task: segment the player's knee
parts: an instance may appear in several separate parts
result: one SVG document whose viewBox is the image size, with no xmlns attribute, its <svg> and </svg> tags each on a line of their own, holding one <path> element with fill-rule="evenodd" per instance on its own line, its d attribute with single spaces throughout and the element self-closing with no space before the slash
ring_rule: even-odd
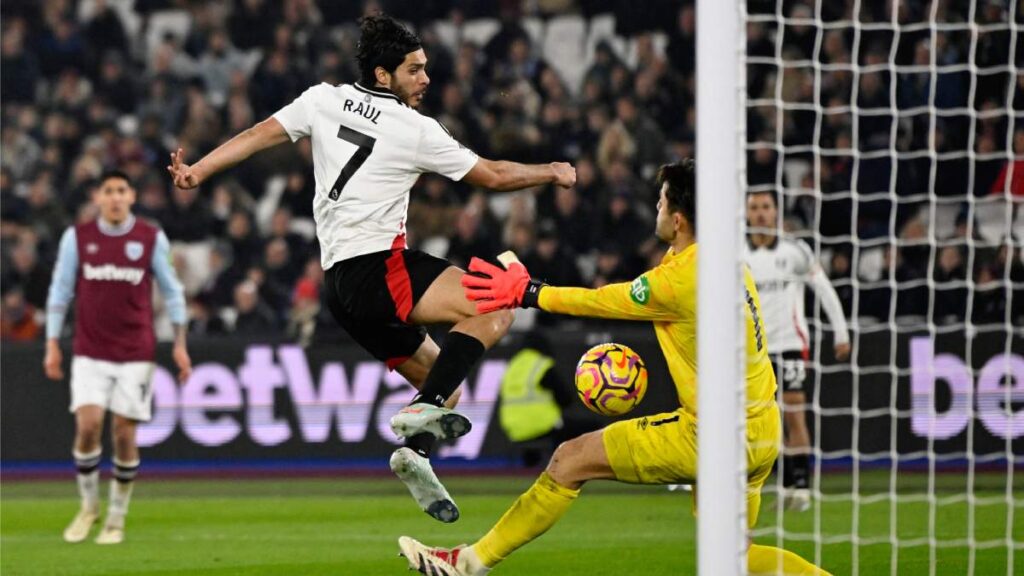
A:
<svg viewBox="0 0 1024 576">
<path fill-rule="evenodd" d="M 76 443 L 80 449 L 90 449 L 99 444 L 102 431 L 102 420 L 85 419 L 81 419 L 77 422 L 76 431 Z"/>
<path fill-rule="evenodd" d="M 785 423 L 791 430 L 794 428 L 802 429 L 806 427 L 805 416 L 803 410 L 797 411 L 789 411 L 785 412 L 784 417 Z"/>
<path fill-rule="evenodd" d="M 113 431 L 113 439 L 116 447 L 120 450 L 133 448 L 135 444 L 136 434 L 136 426 L 132 424 L 126 424 L 122 423 L 121 425 L 115 425 Z"/>
<path fill-rule="evenodd" d="M 514 311 L 505 309 L 493 312 L 488 314 L 488 317 L 491 321 L 491 328 L 493 335 L 499 338 L 508 332 L 514 320 Z"/>
<path fill-rule="evenodd" d="M 579 439 L 577 438 L 563 442 L 556 448 L 546 469 L 546 471 L 551 478 L 563 486 L 572 487 L 579 483 L 575 462 L 574 455 L 579 452 Z"/>
</svg>

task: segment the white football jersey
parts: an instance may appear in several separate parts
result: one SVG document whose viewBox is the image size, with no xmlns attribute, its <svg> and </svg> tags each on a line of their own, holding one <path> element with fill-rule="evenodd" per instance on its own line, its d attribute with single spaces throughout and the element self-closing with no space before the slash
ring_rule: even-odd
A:
<svg viewBox="0 0 1024 576">
<path fill-rule="evenodd" d="M 411 187 L 423 172 L 437 173 L 458 181 L 477 163 L 478 156 L 457 142 L 438 121 L 420 114 L 388 90 L 365 88 L 357 84 L 330 85 L 322 83 L 310 88 L 274 115 L 293 142 L 305 136 L 311 137 L 316 189 L 313 204 L 323 269 L 328 269 L 336 262 L 369 253 L 405 246 L 405 225 Z"/>
<path fill-rule="evenodd" d="M 769 351 L 774 354 L 783 352 L 800 351 L 807 355 L 809 349 L 809 332 L 805 315 L 804 290 L 806 284 L 810 284 L 820 299 L 835 333 L 835 343 L 843 343 L 849 340 L 847 325 L 839 299 L 808 246 L 800 241 L 776 238 L 774 243 L 757 248 L 747 241 L 744 251 L 744 258 L 754 278 L 761 301 L 763 322 L 766 328 Z"/>
</svg>

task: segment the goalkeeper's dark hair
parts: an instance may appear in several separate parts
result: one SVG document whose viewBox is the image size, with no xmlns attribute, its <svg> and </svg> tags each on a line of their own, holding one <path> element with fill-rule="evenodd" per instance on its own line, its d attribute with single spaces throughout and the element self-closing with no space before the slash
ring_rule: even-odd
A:
<svg viewBox="0 0 1024 576">
<path fill-rule="evenodd" d="M 124 180 L 129 188 L 133 188 L 133 183 L 129 176 L 123 171 L 115 169 L 111 169 L 102 173 L 98 180 L 95 181 L 97 185 L 101 186 L 109 180 L 114 179 L 120 179 Z"/>
<path fill-rule="evenodd" d="M 659 170 L 656 181 L 659 191 L 667 182 L 666 197 L 668 204 L 668 210 L 680 213 L 686 218 L 695 236 L 697 231 L 696 220 L 696 194 L 694 160 L 690 158 L 676 163 L 663 165 Z"/>
<path fill-rule="evenodd" d="M 357 47 L 356 57 L 360 71 L 362 85 L 371 89 L 376 83 L 375 69 L 380 66 L 392 74 L 404 60 L 406 55 L 421 48 L 420 39 L 408 29 L 389 16 L 380 14 L 365 17 L 360 20 L 361 35 Z"/>
</svg>

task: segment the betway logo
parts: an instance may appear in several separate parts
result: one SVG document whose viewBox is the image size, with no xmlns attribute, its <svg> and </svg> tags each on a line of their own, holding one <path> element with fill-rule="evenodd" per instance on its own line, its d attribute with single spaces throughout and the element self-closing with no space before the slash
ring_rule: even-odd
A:
<svg viewBox="0 0 1024 576">
<path fill-rule="evenodd" d="M 390 417 L 410 401 L 415 391 L 397 372 L 388 372 L 382 363 L 373 361 L 360 362 L 348 367 L 337 361 L 322 365 L 318 382 L 314 380 L 304 350 L 294 345 L 278 346 L 254 345 L 246 350 L 244 363 L 235 370 L 219 363 L 206 363 L 196 366 L 189 381 L 179 388 L 171 374 L 161 366 L 156 369 L 153 379 L 154 394 L 153 419 L 138 429 L 139 446 L 155 446 L 168 439 L 179 426 L 186 437 L 203 446 L 219 446 L 234 441 L 244 434 L 257 444 L 274 447 L 297 436 L 305 442 L 322 443 L 339 439 L 345 443 L 362 443 L 371 432 L 391 444 L 401 444 L 388 425 Z M 458 409 L 473 421 L 472 431 L 455 443 L 440 450 L 440 456 L 477 457 L 491 421 L 506 363 L 503 359 L 482 362 L 472 387 L 465 382 Z M 274 400 L 282 391 L 287 394 L 294 409 L 294 419 L 281 417 Z"/>
<path fill-rule="evenodd" d="M 83 269 L 83 275 L 86 280 L 111 281 L 122 281 L 137 285 L 142 281 L 145 273 L 145 269 L 137 268 L 119 267 L 112 264 L 107 264 L 99 266 L 93 266 L 89 264 L 84 264 Z"/>
<path fill-rule="evenodd" d="M 1024 402 L 1024 357 L 1010 353 L 995 356 L 988 360 L 978 373 L 976 392 L 973 373 L 961 358 L 951 354 L 934 354 L 934 343 L 928 336 L 911 339 L 910 346 L 912 407 L 912 430 L 918 436 L 937 439 L 948 439 L 957 436 L 973 424 L 972 419 L 975 413 L 985 428 L 996 437 L 1014 439 L 1024 435 L 1024 410 L 1014 410 L 1013 404 Z M 948 387 L 949 405 L 940 407 L 936 401 L 936 391 L 941 381 Z M 976 402 L 976 413 L 971 409 Z"/>
</svg>

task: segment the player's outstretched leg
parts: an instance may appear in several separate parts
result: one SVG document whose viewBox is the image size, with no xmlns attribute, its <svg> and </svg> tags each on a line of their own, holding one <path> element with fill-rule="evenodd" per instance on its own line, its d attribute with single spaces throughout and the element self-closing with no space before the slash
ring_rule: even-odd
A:
<svg viewBox="0 0 1024 576">
<path fill-rule="evenodd" d="M 409 322 L 416 325 L 454 324 L 438 353 L 427 366 L 427 372 L 419 381 L 414 373 L 415 361 L 398 366 L 398 370 L 412 383 L 422 382 L 416 395 L 409 404 L 391 418 L 390 425 L 396 435 L 405 439 L 408 452 L 399 449 L 392 457 L 392 469 L 405 483 L 422 508 L 437 519 L 450 522 L 458 518 L 458 512 L 450 498 L 425 505 L 420 496 L 432 497 L 447 492 L 430 469 L 429 458 L 437 441 L 459 438 L 471 430 L 470 420 L 452 409 L 458 388 L 487 350 L 501 339 L 508 330 L 513 319 L 512 311 L 501 311 L 478 316 L 474 304 L 465 299 L 461 283 L 464 272 L 454 267 L 449 267 L 434 280 L 409 314 Z M 421 457 L 414 459 L 409 452 Z"/>
<path fill-rule="evenodd" d="M 82 542 L 87 538 L 92 527 L 99 517 L 99 473 L 98 469 L 101 458 L 100 436 L 102 431 L 104 408 L 94 405 L 84 405 L 76 409 L 76 437 L 73 453 L 77 474 L 77 483 L 81 501 L 80 509 L 63 533 L 64 541 L 71 543 Z"/>
</svg>

